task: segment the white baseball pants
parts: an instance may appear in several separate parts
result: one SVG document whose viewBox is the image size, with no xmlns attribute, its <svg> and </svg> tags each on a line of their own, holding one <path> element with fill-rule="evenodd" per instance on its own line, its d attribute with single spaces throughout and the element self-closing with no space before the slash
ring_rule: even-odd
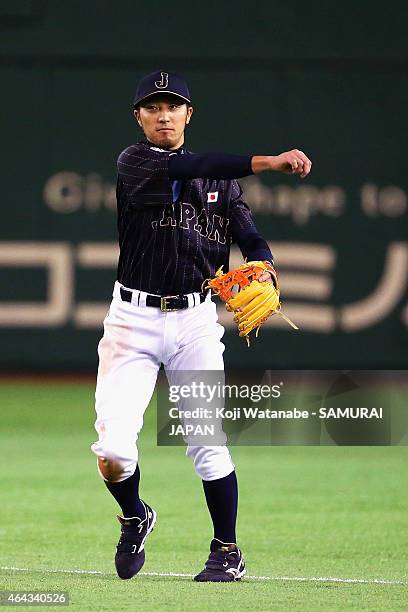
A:
<svg viewBox="0 0 408 612">
<path fill-rule="evenodd" d="M 163 312 L 157 308 L 145 306 L 147 293 L 133 292 L 132 303 L 122 301 L 120 294 L 120 284 L 116 281 L 110 308 L 104 322 L 104 334 L 98 346 L 99 364 L 95 397 L 97 418 L 94 426 L 100 438 L 91 447 L 98 458 L 106 460 L 113 469 L 108 479 L 99 469 L 102 478 L 115 482 L 123 481 L 134 473 L 138 460 L 137 439 L 143 425 L 144 414 L 154 391 L 160 366 L 162 362 L 166 372 L 174 370 L 223 370 L 223 356 L 224 346 L 220 340 L 225 330 L 218 322 L 215 304 L 208 295 L 204 302 L 194 307 L 170 312 Z M 215 480 L 226 476 L 235 470 L 227 446 L 188 446 L 186 453 L 193 461 L 196 472 L 202 480 Z M 193 303 L 192 293 L 188 302 Z"/>
</svg>

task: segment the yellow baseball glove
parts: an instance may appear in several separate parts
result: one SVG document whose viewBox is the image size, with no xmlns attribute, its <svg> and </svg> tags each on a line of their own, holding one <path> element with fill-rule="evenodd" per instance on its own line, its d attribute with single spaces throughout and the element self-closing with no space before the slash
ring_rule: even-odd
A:
<svg viewBox="0 0 408 612">
<path fill-rule="evenodd" d="M 238 325 L 239 335 L 245 337 L 249 347 L 249 333 L 256 328 L 256 336 L 257 338 L 260 326 L 272 315 L 276 313 L 283 317 L 295 330 L 299 329 L 288 317 L 281 312 L 280 295 L 280 289 L 277 274 L 271 263 L 267 261 L 250 261 L 227 273 L 222 273 L 222 267 L 216 272 L 215 277 L 206 281 L 205 288 L 209 288 L 225 302 L 227 310 L 234 312 L 234 320 Z M 266 270 L 271 274 L 273 283 L 258 280 Z M 237 293 L 233 293 L 234 286 L 238 286 Z"/>
</svg>

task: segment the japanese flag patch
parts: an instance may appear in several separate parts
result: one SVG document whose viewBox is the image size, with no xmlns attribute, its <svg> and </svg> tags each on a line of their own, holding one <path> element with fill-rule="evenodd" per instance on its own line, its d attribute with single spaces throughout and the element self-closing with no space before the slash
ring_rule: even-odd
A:
<svg viewBox="0 0 408 612">
<path fill-rule="evenodd" d="M 218 191 L 214 192 L 208 192 L 207 197 L 207 203 L 212 203 L 217 202 L 218 198 Z"/>
</svg>

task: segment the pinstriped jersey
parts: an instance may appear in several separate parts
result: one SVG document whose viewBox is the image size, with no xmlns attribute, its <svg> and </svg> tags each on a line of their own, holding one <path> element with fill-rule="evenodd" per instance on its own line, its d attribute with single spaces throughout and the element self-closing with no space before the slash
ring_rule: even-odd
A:
<svg viewBox="0 0 408 612">
<path fill-rule="evenodd" d="M 242 198 L 242 190 L 236 180 L 206 179 L 199 178 L 176 182 L 169 179 L 168 164 L 170 156 L 176 152 L 163 150 L 146 141 L 142 141 L 125 149 L 119 156 L 117 163 L 118 172 L 117 187 L 118 228 L 120 252 L 117 278 L 124 286 L 159 295 L 182 294 L 199 291 L 204 280 L 214 275 L 216 270 L 222 265 L 228 270 L 230 246 L 234 239 L 234 233 L 245 228 L 256 230 L 250 210 Z M 176 154 L 189 154 L 187 150 L 178 150 Z"/>
</svg>

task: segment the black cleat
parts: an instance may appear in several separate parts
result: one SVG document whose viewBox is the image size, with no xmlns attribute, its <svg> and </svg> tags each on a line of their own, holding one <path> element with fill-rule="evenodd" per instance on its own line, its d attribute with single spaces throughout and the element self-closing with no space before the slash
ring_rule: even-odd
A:
<svg viewBox="0 0 408 612">
<path fill-rule="evenodd" d="M 142 502 L 145 507 L 145 518 L 134 517 L 126 518 L 119 516 L 117 517 L 121 525 L 121 535 L 117 547 L 115 558 L 115 565 L 119 577 L 123 579 L 129 579 L 136 575 L 142 567 L 145 561 L 145 556 L 144 545 L 146 538 L 152 531 L 156 522 L 156 512 L 146 503 Z"/>
<path fill-rule="evenodd" d="M 240 580 L 246 574 L 244 559 L 240 550 L 235 544 L 226 544 L 217 539 L 213 539 L 210 546 L 210 554 L 204 568 L 199 574 L 194 577 L 194 581 L 201 582 L 231 582 Z"/>
</svg>

